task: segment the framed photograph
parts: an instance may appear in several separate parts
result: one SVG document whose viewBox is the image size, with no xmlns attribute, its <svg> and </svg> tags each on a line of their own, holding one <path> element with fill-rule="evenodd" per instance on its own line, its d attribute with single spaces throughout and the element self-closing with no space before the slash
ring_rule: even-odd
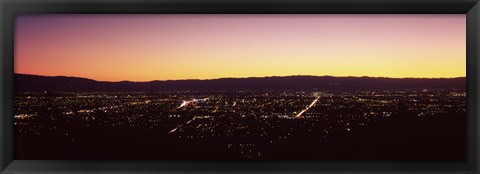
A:
<svg viewBox="0 0 480 174">
<path fill-rule="evenodd" d="M 434 2 L 424 0 L 384 1 L 369 0 L 313 1 L 266 0 L 258 1 L 170 1 L 166 0 L 132 1 L 2 0 L 0 4 L 1 18 L 1 43 L 0 168 L 1 173 L 157 173 L 211 172 L 224 173 L 248 172 L 319 173 L 343 172 L 348 173 L 382 172 L 387 173 L 479 173 L 478 151 L 479 64 L 478 60 L 480 7 L 477 0 L 446 0 Z"/>
</svg>

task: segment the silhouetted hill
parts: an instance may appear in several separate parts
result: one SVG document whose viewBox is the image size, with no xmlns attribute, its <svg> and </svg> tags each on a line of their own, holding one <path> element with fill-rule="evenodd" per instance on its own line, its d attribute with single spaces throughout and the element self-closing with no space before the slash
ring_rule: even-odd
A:
<svg viewBox="0 0 480 174">
<path fill-rule="evenodd" d="M 321 76 L 297 76 L 275 77 L 264 77 L 260 78 L 256 77 L 248 78 L 226 78 L 206 80 L 169 80 L 165 81 L 133 82 L 126 81 L 116 82 L 103 82 L 84 78 L 57 76 L 43 76 L 20 74 L 15 74 L 15 90 L 19 92 L 24 91 L 124 91 L 161 91 L 184 90 L 213 91 L 246 90 L 344 90 L 371 90 L 394 89 L 466 89 L 466 77 L 452 78 L 384 78 L 362 77 L 343 77 Z"/>
</svg>

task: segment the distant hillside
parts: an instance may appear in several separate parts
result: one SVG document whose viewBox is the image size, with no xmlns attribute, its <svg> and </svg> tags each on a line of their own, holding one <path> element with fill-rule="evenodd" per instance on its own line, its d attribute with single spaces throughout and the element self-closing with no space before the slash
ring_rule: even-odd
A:
<svg viewBox="0 0 480 174">
<path fill-rule="evenodd" d="M 85 91 L 160 91 L 185 90 L 212 91 L 249 90 L 352 90 L 366 90 L 389 89 L 466 89 L 466 77 L 454 78 L 383 78 L 361 77 L 343 77 L 321 76 L 297 76 L 250 78 L 226 78 L 206 80 L 173 80 L 161 81 L 139 82 L 130 82 L 126 81 L 118 82 L 103 82 L 84 78 L 57 76 L 43 76 L 20 74 L 15 74 L 15 90 L 19 92 L 28 91 L 70 91 L 74 92 Z"/>
</svg>

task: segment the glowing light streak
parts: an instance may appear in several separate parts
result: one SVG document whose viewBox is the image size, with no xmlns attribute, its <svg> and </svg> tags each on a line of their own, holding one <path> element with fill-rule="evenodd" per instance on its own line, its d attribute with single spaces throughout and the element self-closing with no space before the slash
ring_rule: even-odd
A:
<svg viewBox="0 0 480 174">
<path fill-rule="evenodd" d="M 210 98 L 206 97 L 208 98 L 198 99 L 194 99 L 187 101 L 184 100 L 182 103 L 177 109 L 179 109 L 183 107 L 187 106 L 193 103 L 202 102 L 204 102 L 208 100 Z"/>
<path fill-rule="evenodd" d="M 177 127 L 175 128 L 170 131 L 169 130 L 169 134 L 175 132 L 176 132 L 179 127 Z"/>
<path fill-rule="evenodd" d="M 309 104 L 311 105 L 309 105 L 295 116 L 295 118 L 303 118 L 302 114 L 306 112 L 312 107 L 316 104 L 316 101 L 317 103 L 320 97 L 319 95 L 315 100 L 311 101 L 313 102 Z"/>
<path fill-rule="evenodd" d="M 179 109 L 185 106 L 186 106 L 192 102 L 190 101 L 183 101 L 182 104 L 177 108 Z"/>
<path fill-rule="evenodd" d="M 176 132 L 179 128 L 183 126 L 182 124 L 180 125 L 179 125 L 175 128 L 170 131 L 169 130 L 169 134 Z M 197 118 L 196 116 L 194 117 L 185 123 L 185 124 L 189 124 Z"/>
</svg>

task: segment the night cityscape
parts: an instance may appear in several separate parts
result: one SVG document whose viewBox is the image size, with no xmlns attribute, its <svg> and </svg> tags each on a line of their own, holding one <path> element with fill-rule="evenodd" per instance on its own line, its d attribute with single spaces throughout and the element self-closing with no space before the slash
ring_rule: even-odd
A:
<svg viewBox="0 0 480 174">
<path fill-rule="evenodd" d="M 20 14 L 15 17 L 14 98 L 14 160 L 139 160 L 194 161 L 215 160 L 230 161 L 313 160 L 336 161 L 467 161 L 467 123 L 466 14 Z"/>
<path fill-rule="evenodd" d="M 55 159 L 207 159 L 215 160 L 230 159 L 272 160 L 279 159 L 420 159 L 464 159 L 465 139 L 466 95 L 465 90 L 425 90 L 330 91 L 299 90 L 267 91 L 221 91 L 211 92 L 189 91 L 147 92 L 18 92 L 15 98 L 15 114 L 16 142 L 19 148 L 16 155 L 20 159 L 41 159 L 48 157 Z"/>
</svg>

